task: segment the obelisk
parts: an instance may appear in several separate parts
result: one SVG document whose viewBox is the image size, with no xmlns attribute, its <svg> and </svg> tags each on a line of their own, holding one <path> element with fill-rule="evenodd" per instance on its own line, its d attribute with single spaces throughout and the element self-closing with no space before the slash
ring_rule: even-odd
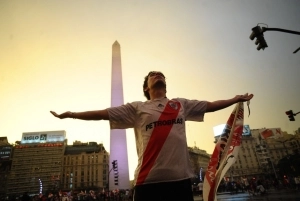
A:
<svg viewBox="0 0 300 201">
<path fill-rule="evenodd" d="M 109 190 L 120 189 L 130 189 L 129 172 L 128 159 L 127 148 L 126 133 L 125 129 L 114 129 L 110 131 L 110 169 L 111 171 L 109 175 Z M 111 107 L 118 106 L 124 104 L 122 74 L 120 45 L 116 40 L 112 46 L 112 72 L 111 77 L 112 75 L 111 88 Z M 114 167 L 116 168 L 113 168 L 113 163 L 115 164 Z"/>
</svg>

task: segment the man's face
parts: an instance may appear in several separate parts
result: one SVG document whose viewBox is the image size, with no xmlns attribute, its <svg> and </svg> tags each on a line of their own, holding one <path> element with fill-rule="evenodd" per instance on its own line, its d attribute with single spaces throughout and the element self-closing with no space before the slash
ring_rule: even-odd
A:
<svg viewBox="0 0 300 201">
<path fill-rule="evenodd" d="M 166 87 L 165 76 L 164 77 L 163 73 L 156 71 L 151 71 L 148 75 L 148 88 L 162 87 Z"/>
</svg>

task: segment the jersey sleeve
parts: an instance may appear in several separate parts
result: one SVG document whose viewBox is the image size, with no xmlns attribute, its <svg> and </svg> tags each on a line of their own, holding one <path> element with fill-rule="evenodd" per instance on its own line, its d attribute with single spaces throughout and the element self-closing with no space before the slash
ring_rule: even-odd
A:
<svg viewBox="0 0 300 201">
<path fill-rule="evenodd" d="M 110 128 L 113 129 L 123 129 L 130 128 L 134 127 L 137 110 L 137 108 L 136 110 L 138 103 L 136 102 L 132 102 L 134 103 L 128 103 L 120 106 L 108 108 L 107 109 L 109 116 Z"/>
<path fill-rule="evenodd" d="M 184 108 L 184 112 L 186 120 L 191 121 L 199 121 L 197 122 L 203 121 L 205 112 L 206 112 L 207 102 L 208 101 L 190 100 L 181 98 L 177 99 L 181 102 Z"/>
</svg>

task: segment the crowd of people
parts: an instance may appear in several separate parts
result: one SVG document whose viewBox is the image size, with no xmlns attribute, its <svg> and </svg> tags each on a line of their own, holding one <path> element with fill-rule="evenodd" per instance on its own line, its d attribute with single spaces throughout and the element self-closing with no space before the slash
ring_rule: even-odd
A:
<svg viewBox="0 0 300 201">
<path fill-rule="evenodd" d="M 122 190 L 116 189 L 108 191 L 108 190 L 103 188 L 102 190 L 96 191 L 93 190 L 76 192 L 71 191 L 69 192 L 64 192 L 60 191 L 56 193 L 48 192 L 50 193 L 42 194 L 30 195 L 26 192 L 19 196 L 11 196 L 1 197 L 0 201 L 133 201 L 133 189 L 128 189 Z M 286 189 L 300 191 L 300 176 L 290 177 L 285 176 L 281 179 L 265 179 L 241 177 L 239 180 L 231 181 L 228 179 L 224 179 L 220 184 L 218 189 L 218 193 L 228 193 L 232 194 L 241 193 L 249 193 L 250 196 L 265 195 L 271 189 L 279 190 Z M 203 196 L 203 181 L 196 185 L 196 186 L 194 195 Z"/>
<path fill-rule="evenodd" d="M 288 189 L 293 190 L 300 191 L 300 178 L 299 176 L 293 177 L 289 177 L 285 176 L 281 179 L 258 179 L 254 177 L 253 178 L 249 178 L 243 177 L 239 180 L 232 181 L 226 180 L 223 181 L 219 186 L 218 191 L 219 193 L 224 192 L 230 192 L 231 194 L 235 194 L 241 192 L 248 192 L 250 196 L 263 195 L 267 194 L 268 190 L 271 189 L 279 190 L 284 189 Z"/>
<path fill-rule="evenodd" d="M 11 201 L 132 201 L 132 190 L 127 189 L 123 190 L 116 189 L 108 191 L 104 189 L 97 192 L 92 190 L 88 191 L 75 192 L 69 191 L 71 192 L 64 192 L 60 191 L 56 193 L 48 192 L 50 193 L 44 194 L 40 193 L 40 194 L 31 195 L 26 192 L 23 194 L 19 196 L 10 196 L 4 197 L 0 200 Z"/>
</svg>

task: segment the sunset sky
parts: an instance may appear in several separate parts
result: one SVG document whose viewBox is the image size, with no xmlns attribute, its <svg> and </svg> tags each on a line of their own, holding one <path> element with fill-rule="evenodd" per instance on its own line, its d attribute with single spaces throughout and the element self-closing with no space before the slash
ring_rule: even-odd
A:
<svg viewBox="0 0 300 201">
<path fill-rule="evenodd" d="M 112 44 L 117 40 L 121 47 L 124 93 L 124 103 L 146 99 L 143 95 L 142 87 L 144 76 L 151 70 L 163 71 L 167 79 L 167 98 L 180 97 L 211 101 L 231 98 L 238 94 L 253 93 L 254 97 L 250 102 L 251 115 L 245 110 L 245 124 L 249 124 L 251 129 L 268 128 L 279 128 L 292 134 L 300 127 L 300 114 L 296 116 L 296 122 L 290 122 L 284 112 L 291 109 L 296 113 L 300 111 L 300 52 L 292 54 L 300 45 L 300 35 L 269 31 L 264 33 L 266 41 L 269 47 L 264 50 L 257 51 L 254 42 L 249 39 L 253 27 L 260 23 L 271 28 L 281 28 L 300 32 L 300 0 L 279 0 L 230 0 L 226 1 L 216 0 L 142 0 L 138 1 L 110 0 L 45 0 L 41 1 L 33 0 L 20 1 L 10 0 L 0 0 L 0 8 L 0 137 L 7 136 L 10 143 L 20 140 L 23 132 L 65 130 L 69 145 L 76 140 L 84 142 L 95 141 L 103 144 L 109 152 L 109 124 L 105 121 L 83 121 L 71 119 L 61 120 L 53 117 L 49 111 L 53 110 L 59 113 L 67 111 L 77 112 L 82 111 L 104 109 L 110 106 L 110 96 Z M 221 111 L 207 114 L 203 123 L 187 122 L 188 145 L 198 147 L 212 153 L 214 147 L 213 126 L 225 123 L 234 106 Z M 128 128 L 127 133 L 130 175 L 132 180 L 137 161 L 133 130 Z"/>
</svg>

